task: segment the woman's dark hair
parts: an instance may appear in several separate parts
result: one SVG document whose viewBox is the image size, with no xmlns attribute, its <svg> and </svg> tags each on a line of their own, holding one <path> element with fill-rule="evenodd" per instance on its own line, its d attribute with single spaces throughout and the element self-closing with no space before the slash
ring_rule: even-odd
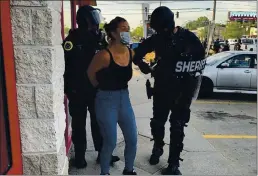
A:
<svg viewBox="0 0 258 176">
<path fill-rule="evenodd" d="M 104 24 L 104 28 L 106 33 L 109 38 L 114 39 L 111 33 L 111 32 L 115 32 L 117 30 L 118 26 L 121 22 L 126 22 L 126 19 L 125 19 L 121 17 L 118 17 L 114 18 L 114 19 L 109 22 L 111 23 L 106 23 Z"/>
</svg>

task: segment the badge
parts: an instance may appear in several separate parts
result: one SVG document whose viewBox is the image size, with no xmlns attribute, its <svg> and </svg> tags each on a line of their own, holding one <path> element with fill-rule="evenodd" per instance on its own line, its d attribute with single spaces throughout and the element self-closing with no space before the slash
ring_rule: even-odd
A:
<svg viewBox="0 0 258 176">
<path fill-rule="evenodd" d="M 72 50 L 73 46 L 73 43 L 70 41 L 66 41 L 64 45 L 64 49 L 65 51 L 69 51 Z"/>
</svg>

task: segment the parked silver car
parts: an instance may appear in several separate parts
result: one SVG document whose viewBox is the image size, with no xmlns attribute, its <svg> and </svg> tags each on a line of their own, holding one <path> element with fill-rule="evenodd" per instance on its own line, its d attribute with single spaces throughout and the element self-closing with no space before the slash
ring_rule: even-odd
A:
<svg viewBox="0 0 258 176">
<path fill-rule="evenodd" d="M 211 56 L 207 58 L 206 67 L 203 74 L 203 78 L 200 93 L 200 95 L 209 95 L 213 92 L 237 93 L 257 94 L 257 53 L 249 51 L 225 51 L 227 52 L 222 52 Z"/>
</svg>

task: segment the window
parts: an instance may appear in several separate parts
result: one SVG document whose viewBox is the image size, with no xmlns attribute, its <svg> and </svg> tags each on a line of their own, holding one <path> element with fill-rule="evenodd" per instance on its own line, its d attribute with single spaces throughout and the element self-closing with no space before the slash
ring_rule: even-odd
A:
<svg viewBox="0 0 258 176">
<path fill-rule="evenodd" d="M 241 43 L 242 42 L 244 44 L 253 44 L 253 39 L 242 39 Z"/>
<path fill-rule="evenodd" d="M 233 55 L 233 53 L 223 52 L 216 54 L 211 56 L 207 58 L 206 64 L 209 65 L 213 65 L 217 63 L 223 59 L 228 57 L 232 55 Z"/>
<path fill-rule="evenodd" d="M 251 60 L 252 60 L 252 56 L 250 55 L 246 55 L 242 54 L 244 55 L 239 55 L 235 56 L 232 58 L 226 61 L 226 63 L 230 64 L 229 65 L 229 68 L 250 68 Z"/>
<path fill-rule="evenodd" d="M 251 67 L 257 69 L 257 55 L 255 53 L 253 56 L 253 65 L 252 63 L 253 66 Z"/>
</svg>

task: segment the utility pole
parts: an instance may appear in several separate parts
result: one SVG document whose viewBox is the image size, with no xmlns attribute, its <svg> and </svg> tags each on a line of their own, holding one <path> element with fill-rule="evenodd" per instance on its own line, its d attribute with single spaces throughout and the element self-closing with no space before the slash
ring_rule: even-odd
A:
<svg viewBox="0 0 258 176">
<path fill-rule="evenodd" d="M 216 12 L 216 1 L 218 0 L 214 0 L 213 9 L 213 16 L 212 20 L 215 24 Z"/>
<path fill-rule="evenodd" d="M 160 7 L 161 5 L 161 0 L 160 2 Z"/>
<path fill-rule="evenodd" d="M 209 31 L 208 42 L 207 46 L 206 55 L 207 56 L 212 42 L 214 31 L 215 33 L 215 27 L 216 11 L 216 4 L 217 0 L 212 1 L 214 2 L 213 7 L 213 13 L 212 20 L 209 27 Z"/>
</svg>

